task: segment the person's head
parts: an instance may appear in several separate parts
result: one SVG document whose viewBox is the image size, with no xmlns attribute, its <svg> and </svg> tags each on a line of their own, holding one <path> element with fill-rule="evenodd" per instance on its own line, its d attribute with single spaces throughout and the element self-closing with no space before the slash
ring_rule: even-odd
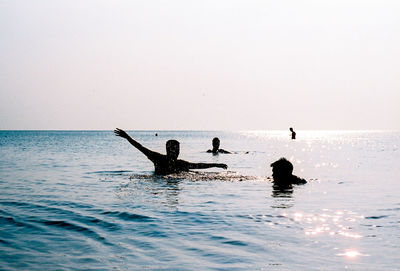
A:
<svg viewBox="0 0 400 271">
<path fill-rule="evenodd" d="M 285 158 L 281 158 L 270 165 L 272 168 L 272 172 L 273 172 L 272 176 L 275 182 L 284 182 L 289 179 L 292 175 L 293 170 L 293 166 L 292 163 Z"/>
<path fill-rule="evenodd" d="M 212 143 L 213 149 L 218 149 L 220 145 L 220 141 L 219 138 L 215 137 L 214 139 L 213 137 Z"/>
<path fill-rule="evenodd" d="M 175 160 L 178 158 L 180 149 L 180 145 L 178 141 L 176 140 L 168 140 L 166 143 L 166 147 L 167 157 L 170 159 Z"/>
<path fill-rule="evenodd" d="M 293 132 L 293 128 L 291 127 L 290 126 L 290 131 Z"/>
</svg>

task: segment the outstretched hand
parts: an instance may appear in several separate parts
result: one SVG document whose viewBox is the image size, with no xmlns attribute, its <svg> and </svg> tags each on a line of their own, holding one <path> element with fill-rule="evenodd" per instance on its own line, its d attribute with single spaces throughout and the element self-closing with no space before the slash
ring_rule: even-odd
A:
<svg viewBox="0 0 400 271">
<path fill-rule="evenodd" d="M 124 130 L 117 128 L 114 130 L 114 134 L 117 136 L 119 136 L 123 138 L 128 138 L 129 136 Z"/>
<path fill-rule="evenodd" d="M 218 167 L 225 169 L 226 169 L 229 167 L 225 164 L 219 164 Z"/>
</svg>

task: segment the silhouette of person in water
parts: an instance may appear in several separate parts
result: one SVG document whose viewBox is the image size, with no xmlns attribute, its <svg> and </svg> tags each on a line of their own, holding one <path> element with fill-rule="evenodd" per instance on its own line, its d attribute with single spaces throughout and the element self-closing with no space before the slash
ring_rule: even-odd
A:
<svg viewBox="0 0 400 271">
<path fill-rule="evenodd" d="M 211 150 L 207 150 L 207 153 L 211 153 L 215 154 L 222 153 L 228 154 L 232 154 L 232 152 L 227 151 L 223 149 L 221 149 L 219 148 L 220 144 L 220 142 L 219 138 L 215 137 L 214 139 L 213 137 L 212 143 L 213 149 Z"/>
<path fill-rule="evenodd" d="M 307 183 L 307 181 L 292 174 L 293 170 L 293 166 L 292 163 L 285 158 L 282 158 L 278 160 L 271 164 L 273 174 L 272 174 L 274 186 L 274 188 L 283 189 L 292 188 L 290 187 L 294 184 L 303 184 Z"/>
<path fill-rule="evenodd" d="M 155 169 L 155 174 L 163 175 L 167 175 L 173 173 L 177 173 L 185 171 L 189 171 L 191 169 L 204 169 L 213 167 L 217 167 L 227 169 L 227 164 L 209 163 L 193 163 L 179 159 L 177 159 L 179 155 L 180 148 L 178 140 L 168 140 L 166 143 L 166 150 L 167 154 L 165 155 L 150 150 L 143 146 L 132 138 L 124 131 L 122 129 L 116 128 L 114 131 L 115 135 L 127 139 L 129 143 L 130 143 L 145 155 L 149 160 L 153 162 Z"/>
<path fill-rule="evenodd" d="M 294 128 L 290 127 L 291 134 L 291 138 L 294 139 L 296 139 L 296 132 L 292 129 Z"/>
</svg>

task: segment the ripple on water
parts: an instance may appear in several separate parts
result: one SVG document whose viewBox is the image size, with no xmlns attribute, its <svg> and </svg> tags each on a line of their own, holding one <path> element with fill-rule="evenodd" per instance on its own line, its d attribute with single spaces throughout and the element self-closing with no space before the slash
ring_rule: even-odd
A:
<svg viewBox="0 0 400 271">
<path fill-rule="evenodd" d="M 223 244 L 226 244 L 236 246 L 247 246 L 247 243 L 246 243 L 242 241 L 236 240 L 232 240 L 222 236 L 213 236 L 209 239 L 213 240 L 217 240 Z"/>
<path fill-rule="evenodd" d="M 20 228 L 24 228 L 25 230 L 30 232 L 35 231 L 39 231 L 40 229 L 40 228 L 30 223 L 19 221 L 20 219 L 16 218 L 18 217 L 13 217 L 10 215 L 8 216 L 0 216 L 0 225 L 4 228 L 8 226 Z"/>
<path fill-rule="evenodd" d="M 388 215 L 382 215 L 380 216 L 370 216 L 364 218 L 366 219 L 379 219 L 388 217 Z"/>
<path fill-rule="evenodd" d="M 78 204 L 70 202 L 66 202 L 63 204 L 59 203 L 53 204 L 58 207 L 36 204 L 32 203 L 18 202 L 11 202 L 0 202 L 0 204 L 24 209 L 28 212 L 25 217 L 27 221 L 37 222 L 36 217 L 58 217 L 67 218 L 73 221 L 77 221 L 77 222 L 113 231 L 120 229 L 120 225 L 86 214 L 81 214 L 77 212 L 83 211 L 81 207 L 89 208 L 91 205 L 86 205 Z M 72 210 L 65 209 L 65 207 L 70 208 L 72 207 Z M 53 205 L 51 201 L 48 203 Z"/>
<path fill-rule="evenodd" d="M 101 213 L 108 216 L 116 217 L 126 221 L 145 222 L 155 221 L 155 219 L 151 217 L 148 216 L 131 213 L 126 212 L 114 211 L 105 211 Z"/>
<path fill-rule="evenodd" d="M 94 239 L 103 243 L 104 244 L 108 245 L 109 244 L 106 240 L 106 238 L 102 236 L 95 231 L 87 227 L 82 226 L 69 222 L 61 220 L 37 220 L 34 222 L 50 227 L 54 227 L 59 228 L 63 230 L 77 232 L 75 233 L 80 233 L 89 238 Z"/>
<path fill-rule="evenodd" d="M 7 229 L 9 237 L 17 234 L 19 235 L 23 234 L 28 236 L 32 234 L 50 237 L 51 236 L 67 235 L 69 233 L 73 235 L 79 234 L 87 238 L 100 242 L 105 245 L 111 245 L 106 238 L 107 235 L 103 235 L 104 231 L 117 231 L 121 229 L 120 225 L 113 222 L 107 221 L 107 218 L 99 215 L 95 216 L 90 214 L 92 210 L 88 210 L 77 208 L 71 208 L 71 206 L 76 207 L 81 204 L 75 204 L 70 202 L 54 204 L 54 206 L 50 206 L 32 203 L 11 201 L 1 201 L 0 205 L 7 209 L 0 211 L 0 222 L 4 229 Z M 9 238 L 5 238 L 5 242 L 10 241 Z M 18 231 L 17 228 L 24 229 Z"/>
</svg>

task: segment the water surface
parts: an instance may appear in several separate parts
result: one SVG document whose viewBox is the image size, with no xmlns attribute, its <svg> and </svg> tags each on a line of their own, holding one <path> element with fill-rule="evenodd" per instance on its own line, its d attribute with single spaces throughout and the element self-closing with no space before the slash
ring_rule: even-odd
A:
<svg viewBox="0 0 400 271">
<path fill-rule="evenodd" d="M 0 270 L 131 270 L 135 269 L 194 270 L 399 270 L 398 253 L 400 249 L 400 199 L 398 195 L 400 167 L 400 132 L 358 131 L 352 132 L 334 131 L 326 132 L 298 131 L 296 141 L 290 140 L 289 133 L 280 131 L 214 132 L 186 131 L 131 131 L 131 135 L 144 145 L 165 154 L 165 141 L 174 138 L 181 142 L 181 158 L 195 162 L 215 162 L 228 164 L 228 171 L 213 169 L 164 177 L 154 176 L 152 163 L 122 138 L 115 137 L 111 131 L 0 131 Z M 294 187 L 292 191 L 281 192 L 273 191 L 270 180 L 271 171 L 269 164 L 283 156 L 291 160 L 295 168 L 295 174 L 308 180 L 308 185 Z M 206 152 L 215 136 L 221 138 L 221 147 L 237 154 L 222 154 L 215 156 Z"/>
</svg>

